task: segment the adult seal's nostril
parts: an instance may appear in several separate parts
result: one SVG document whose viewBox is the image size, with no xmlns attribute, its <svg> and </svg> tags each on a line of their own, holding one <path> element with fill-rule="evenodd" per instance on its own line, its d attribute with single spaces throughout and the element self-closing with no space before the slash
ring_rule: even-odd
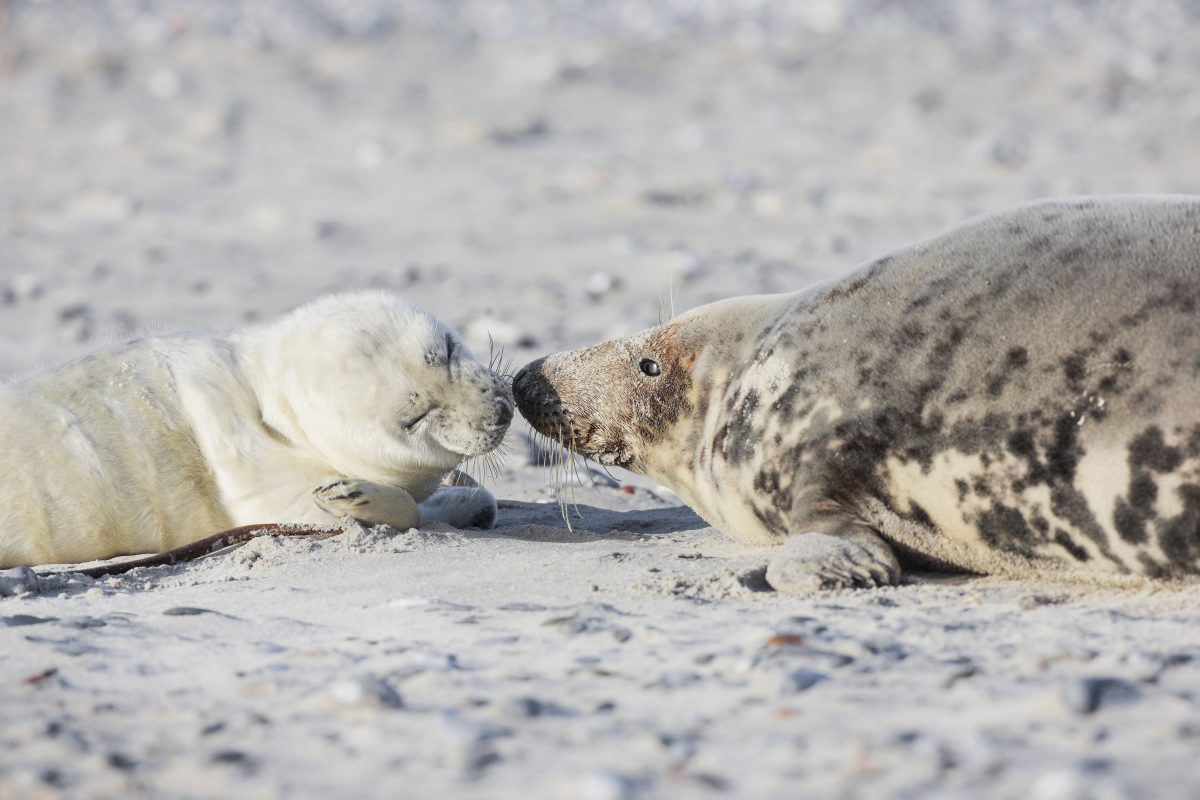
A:
<svg viewBox="0 0 1200 800">
<path fill-rule="evenodd" d="M 517 406 L 526 414 L 536 403 L 541 393 L 542 387 L 539 379 L 542 360 L 538 360 L 523 367 L 515 376 L 513 382 L 513 397 Z"/>
</svg>

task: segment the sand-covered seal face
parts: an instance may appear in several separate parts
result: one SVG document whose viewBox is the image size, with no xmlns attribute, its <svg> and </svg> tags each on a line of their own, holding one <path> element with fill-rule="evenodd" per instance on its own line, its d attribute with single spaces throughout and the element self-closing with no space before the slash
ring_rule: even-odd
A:
<svg viewBox="0 0 1200 800">
<path fill-rule="evenodd" d="M 636 470 L 644 469 L 644 454 L 666 438 L 677 423 L 695 411 L 690 396 L 696 354 L 686 325 L 668 324 L 630 337 L 543 358 L 524 367 L 514 378 L 514 394 L 520 411 L 535 430 L 600 463 Z"/>
<path fill-rule="evenodd" d="M 748 544 L 784 544 L 767 578 L 776 588 L 893 584 L 902 557 L 909 565 L 1008 575 L 1184 577 L 1200 573 L 1200 196 L 1118 196 L 1047 201 L 976 219 L 937 237 L 873 260 L 845 277 L 789 294 L 721 301 L 629 338 L 545 358 L 522 369 L 514 385 L 518 407 L 535 428 L 582 454 L 645 474 L 670 487 L 715 527 Z"/>
</svg>

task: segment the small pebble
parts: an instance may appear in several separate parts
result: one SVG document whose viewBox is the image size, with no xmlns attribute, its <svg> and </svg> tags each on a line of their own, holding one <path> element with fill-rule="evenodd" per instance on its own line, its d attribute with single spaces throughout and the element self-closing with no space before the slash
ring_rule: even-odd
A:
<svg viewBox="0 0 1200 800">
<path fill-rule="evenodd" d="M 57 621 L 57 618 L 46 618 L 23 614 L 18 614 L 5 617 L 0 617 L 0 625 L 7 627 L 16 627 L 36 625 L 51 622 Z"/>
<path fill-rule="evenodd" d="M 968 664 L 951 667 L 942 674 L 938 681 L 938 685 L 946 689 L 951 688 L 961 681 L 968 679 L 977 675 L 979 671 L 976 666 Z"/>
<path fill-rule="evenodd" d="M 255 765 L 254 759 L 245 752 L 231 749 L 217 751 L 211 755 L 210 761 L 215 764 L 219 764 L 240 767 L 248 771 L 252 770 Z"/>
<path fill-rule="evenodd" d="M 335 681 L 329 688 L 329 695 L 341 705 L 382 708 L 403 708 L 403 701 L 398 692 L 385 681 L 375 676 L 366 675 L 352 678 L 347 678 Z"/>
<path fill-rule="evenodd" d="M 684 670 L 675 670 L 663 674 L 655 681 L 651 685 L 658 688 L 673 689 L 685 687 L 702 681 L 702 676 L 695 672 Z"/>
<path fill-rule="evenodd" d="M 1061 693 L 1062 700 L 1068 709 L 1077 714 L 1088 715 L 1108 706 L 1137 700 L 1141 695 L 1137 688 L 1125 680 L 1109 677 L 1088 677 L 1075 680 L 1064 686 Z"/>
<path fill-rule="evenodd" d="M 124 754 L 117 752 L 112 752 L 107 756 L 106 761 L 109 766 L 115 769 L 123 771 L 130 771 L 136 768 L 137 764 L 134 760 Z"/>
<path fill-rule="evenodd" d="M 593 772 L 581 776 L 578 780 L 579 797 L 589 800 L 632 800 L 640 794 L 641 783 L 633 778 L 614 772 Z"/>
<path fill-rule="evenodd" d="M 516 718 L 534 718 L 546 716 L 567 716 L 569 712 L 557 704 L 540 700 L 532 697 L 520 697 L 511 699 L 501 704 L 500 711 L 505 716 Z"/>
<path fill-rule="evenodd" d="M 167 616 L 188 616 L 199 615 L 209 613 L 218 613 L 211 610 L 202 608 L 185 606 L 179 606 L 166 609 L 162 613 Z"/>
<path fill-rule="evenodd" d="M 779 634 L 770 637 L 765 644 L 770 647 L 779 647 L 793 645 L 801 645 L 805 641 L 803 636 L 795 634 Z"/>
<path fill-rule="evenodd" d="M 590 275 L 585 282 L 584 289 L 585 293 L 593 300 L 598 300 L 615 290 L 620 288 L 621 284 L 620 280 L 611 274 L 604 272 L 595 272 Z"/>
<path fill-rule="evenodd" d="M 437 743 L 441 745 L 443 757 L 450 763 L 469 772 L 477 772 L 501 760 L 493 745 L 495 739 L 508 733 L 507 729 L 465 720 L 453 714 L 447 714 L 441 718 L 441 724 L 437 729 L 439 736 Z"/>
<path fill-rule="evenodd" d="M 801 669 L 790 671 L 784 678 L 780 690 L 784 694 L 792 694 L 805 692 L 818 684 L 829 680 L 828 676 L 822 673 Z"/>
<path fill-rule="evenodd" d="M 523 124 L 509 127 L 494 127 L 488 133 L 488 139 L 497 145 L 508 146 L 522 145 L 536 142 L 549 136 L 551 131 L 550 127 L 546 120 L 534 118 Z"/>
</svg>

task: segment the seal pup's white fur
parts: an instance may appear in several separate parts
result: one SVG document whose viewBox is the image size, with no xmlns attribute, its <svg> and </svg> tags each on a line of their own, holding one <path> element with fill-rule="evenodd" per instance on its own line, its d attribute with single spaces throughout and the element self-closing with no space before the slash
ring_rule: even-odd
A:
<svg viewBox="0 0 1200 800">
<path fill-rule="evenodd" d="M 170 549 L 230 527 L 263 522 L 330 522 L 347 515 L 404 529 L 434 518 L 460 527 L 492 525 L 496 502 L 484 489 L 439 485 L 467 457 L 488 453 L 500 443 L 512 416 L 513 402 L 507 382 L 474 359 L 456 334 L 427 313 L 384 291 L 326 296 L 273 321 L 223 336 L 184 335 L 147 338 L 104 350 L 0 388 L 0 567 L 73 562 Z"/>
</svg>

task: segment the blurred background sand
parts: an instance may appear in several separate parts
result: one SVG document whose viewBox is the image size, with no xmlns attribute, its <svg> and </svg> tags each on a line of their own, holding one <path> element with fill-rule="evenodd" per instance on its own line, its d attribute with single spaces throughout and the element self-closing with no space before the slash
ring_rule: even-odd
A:
<svg viewBox="0 0 1200 800">
<path fill-rule="evenodd" d="M 384 2 L 380 0 L 57 2 L 3 1 L 0 13 L 0 374 L 55 360 L 82 344 L 166 327 L 224 327 L 278 313 L 322 291 L 369 286 L 394 286 L 483 344 L 488 329 L 517 359 L 634 330 L 658 320 L 660 298 L 675 284 L 678 309 L 735 293 L 790 290 L 979 213 L 1035 197 L 1077 192 L 1200 191 L 1200 9 L 1192 2 L 885 2 L 877 0 L 686 2 Z"/>
</svg>

